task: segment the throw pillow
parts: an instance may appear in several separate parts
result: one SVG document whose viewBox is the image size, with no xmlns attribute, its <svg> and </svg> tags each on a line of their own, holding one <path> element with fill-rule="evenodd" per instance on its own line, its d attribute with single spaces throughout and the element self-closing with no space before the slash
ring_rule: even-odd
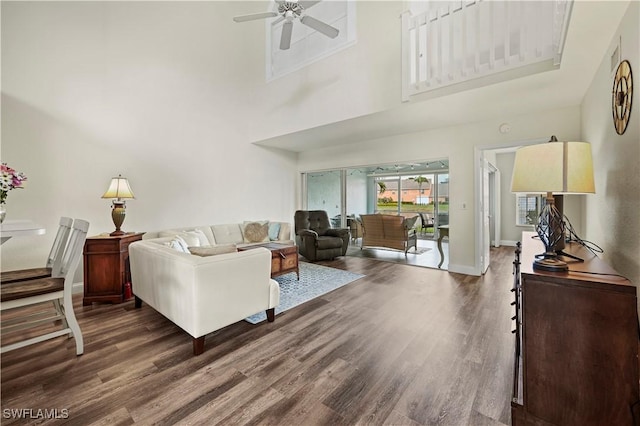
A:
<svg viewBox="0 0 640 426">
<path fill-rule="evenodd" d="M 269 242 L 269 227 L 268 222 L 245 222 L 243 228 L 243 233 L 244 241 L 248 243 L 252 243 Z"/>
<path fill-rule="evenodd" d="M 188 247 L 197 246 L 210 245 L 206 236 L 202 231 L 197 229 L 193 229 L 179 233 L 178 235 L 186 242 Z"/>
<path fill-rule="evenodd" d="M 177 251 L 184 253 L 190 253 L 187 243 L 179 236 L 175 236 L 171 241 L 164 243 L 167 246 Z"/>
<path fill-rule="evenodd" d="M 208 246 L 188 247 L 191 254 L 203 257 L 211 256 L 228 253 L 237 252 L 237 247 L 233 244 L 222 244 L 220 245 Z"/>
<path fill-rule="evenodd" d="M 270 222 L 268 225 L 268 235 L 270 240 L 273 241 L 278 240 L 278 238 L 280 231 L 280 227 L 281 229 L 280 223 L 274 222 Z"/>
</svg>

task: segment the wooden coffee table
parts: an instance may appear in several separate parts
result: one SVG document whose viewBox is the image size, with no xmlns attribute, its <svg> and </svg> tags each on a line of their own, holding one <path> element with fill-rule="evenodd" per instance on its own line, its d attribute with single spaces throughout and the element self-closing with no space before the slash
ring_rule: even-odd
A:
<svg viewBox="0 0 640 426">
<path fill-rule="evenodd" d="M 261 243 L 259 244 L 251 245 L 242 247 L 238 247 L 238 251 L 243 251 L 263 247 L 269 249 L 271 252 L 272 257 L 271 262 L 271 278 L 291 272 L 296 272 L 299 281 L 298 249 L 297 245 L 276 243 Z"/>
</svg>

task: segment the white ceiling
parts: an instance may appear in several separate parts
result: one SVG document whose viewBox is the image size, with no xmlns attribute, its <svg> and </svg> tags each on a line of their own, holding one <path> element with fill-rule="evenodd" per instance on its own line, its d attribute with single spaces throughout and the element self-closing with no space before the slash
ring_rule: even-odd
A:
<svg viewBox="0 0 640 426">
<path fill-rule="evenodd" d="M 353 143 L 401 134 L 457 125 L 463 123 L 503 118 L 543 110 L 579 105 L 605 55 L 623 15 L 630 1 L 601 1 L 575 0 L 560 69 L 545 72 L 425 100 L 406 103 L 393 109 L 255 142 L 260 145 L 300 152 L 331 146 Z"/>
</svg>

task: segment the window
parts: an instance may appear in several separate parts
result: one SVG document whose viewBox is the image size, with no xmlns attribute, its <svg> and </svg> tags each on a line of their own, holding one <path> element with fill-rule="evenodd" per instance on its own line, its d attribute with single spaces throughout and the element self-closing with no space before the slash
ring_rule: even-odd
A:
<svg viewBox="0 0 640 426">
<path fill-rule="evenodd" d="M 540 212 L 544 204 L 544 197 L 538 194 L 518 194 L 516 197 L 516 226 L 536 226 Z"/>
</svg>

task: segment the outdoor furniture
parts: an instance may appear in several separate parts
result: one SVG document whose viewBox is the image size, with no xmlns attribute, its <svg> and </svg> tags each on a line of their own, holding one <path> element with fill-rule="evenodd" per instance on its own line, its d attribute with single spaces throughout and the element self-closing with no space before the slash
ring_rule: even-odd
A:
<svg viewBox="0 0 640 426">
<path fill-rule="evenodd" d="M 362 224 L 359 218 L 354 218 L 352 217 L 348 219 L 348 223 L 352 242 L 356 243 L 357 239 L 361 238 L 363 233 Z"/>
<path fill-rule="evenodd" d="M 336 257 L 345 255 L 349 242 L 349 230 L 345 228 L 331 228 L 330 222 L 326 211 L 320 210 L 304 211 L 306 210 L 300 210 L 295 212 L 294 218 L 295 226 L 296 242 L 299 247 L 300 254 L 310 261 L 325 260 L 330 260 Z"/>
<path fill-rule="evenodd" d="M 428 228 L 434 228 L 435 225 L 433 216 L 429 213 L 417 213 L 420 217 L 421 221 L 421 225 L 420 229 L 422 234 L 426 233 Z"/>
<path fill-rule="evenodd" d="M 439 269 L 442 265 L 444 261 L 444 253 L 442 247 L 442 241 L 444 237 L 450 238 L 449 237 L 449 225 L 443 225 L 438 227 L 438 231 L 439 235 L 437 241 L 437 245 L 440 256 L 440 261 L 438 265 Z"/>
<path fill-rule="evenodd" d="M 414 226 L 418 216 L 407 218 L 396 215 L 372 214 L 366 215 L 361 215 L 363 230 L 363 234 L 361 248 L 366 247 L 382 247 L 395 249 L 405 251 L 405 256 L 412 245 L 417 251 L 417 238 Z"/>
</svg>

